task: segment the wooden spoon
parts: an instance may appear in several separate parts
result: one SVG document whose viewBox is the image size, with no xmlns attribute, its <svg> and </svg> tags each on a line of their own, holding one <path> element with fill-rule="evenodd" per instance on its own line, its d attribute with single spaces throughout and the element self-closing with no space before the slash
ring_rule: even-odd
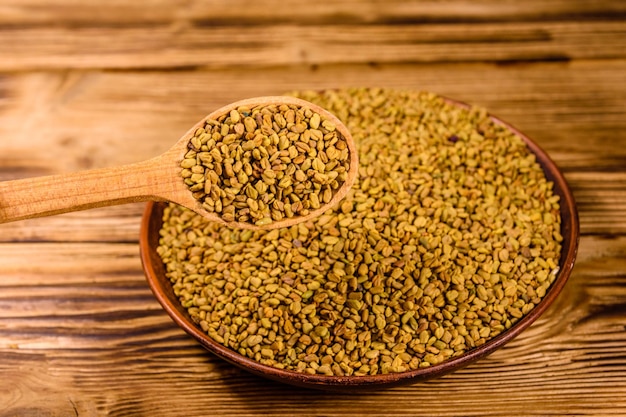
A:
<svg viewBox="0 0 626 417">
<path fill-rule="evenodd" d="M 352 136 L 346 127 L 333 115 L 319 106 L 300 99 L 284 96 L 270 96 L 242 100 L 223 107 L 213 112 L 199 122 L 183 135 L 174 146 L 160 156 L 141 162 L 117 167 L 105 168 L 65 174 L 0 182 L 0 223 L 53 215 L 92 208 L 128 203 L 148 201 L 170 201 L 186 207 L 211 220 L 234 227 L 250 229 L 270 229 L 290 226 L 318 216 L 345 196 L 354 182 L 358 169 L 358 160 L 356 148 Z M 215 119 L 241 106 L 271 105 L 290 104 L 307 107 L 334 123 L 337 131 L 346 140 L 350 154 L 350 169 L 346 180 L 336 192 L 330 202 L 310 211 L 307 215 L 288 218 L 262 226 L 239 222 L 226 222 L 216 214 L 206 211 L 183 182 L 180 163 L 188 149 L 188 143 L 198 128 L 203 127 L 206 119 Z"/>
</svg>

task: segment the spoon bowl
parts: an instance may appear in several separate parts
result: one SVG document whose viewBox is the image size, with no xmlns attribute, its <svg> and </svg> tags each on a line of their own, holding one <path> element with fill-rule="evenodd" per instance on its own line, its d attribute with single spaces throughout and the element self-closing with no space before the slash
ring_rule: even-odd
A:
<svg viewBox="0 0 626 417">
<path fill-rule="evenodd" d="M 65 174 L 0 182 L 0 223 L 53 215 L 98 207 L 145 201 L 170 201 L 190 209 L 212 221 L 238 228 L 253 229 L 270 229 L 286 227 L 314 218 L 343 198 L 352 186 L 358 173 L 358 158 L 354 142 L 350 133 L 343 123 L 332 114 L 320 107 L 304 100 L 286 96 L 269 96 L 246 99 L 229 104 L 212 112 L 187 131 L 169 150 L 157 157 L 141 162 L 118 167 L 105 168 Z M 253 223 L 226 221 L 218 215 L 207 211 L 195 197 L 183 181 L 180 164 L 188 150 L 189 143 L 197 129 L 203 127 L 208 119 L 216 120 L 231 111 L 240 107 L 251 107 L 284 104 L 307 108 L 333 123 L 339 135 L 345 139 L 350 154 L 350 166 L 346 179 L 334 193 L 330 201 L 304 215 L 289 217 L 260 226 Z"/>
</svg>

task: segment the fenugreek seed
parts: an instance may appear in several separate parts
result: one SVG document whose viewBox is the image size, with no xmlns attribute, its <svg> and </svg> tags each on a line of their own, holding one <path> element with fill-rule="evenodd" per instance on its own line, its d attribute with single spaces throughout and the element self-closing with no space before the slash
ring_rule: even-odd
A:
<svg viewBox="0 0 626 417">
<path fill-rule="evenodd" d="M 330 188 L 325 188 L 323 194 L 323 202 L 326 204 L 331 202 L 333 194 Z"/>
<path fill-rule="evenodd" d="M 314 113 L 309 122 L 310 127 L 313 129 L 318 129 L 319 125 L 320 125 L 321 119 L 318 113 Z"/>
<path fill-rule="evenodd" d="M 302 306 L 301 308 L 301 303 L 298 301 L 294 301 L 291 305 L 290 303 L 289 309 L 292 315 L 296 315 L 299 313 L 300 313 Z"/>
<path fill-rule="evenodd" d="M 188 169 L 193 167 L 196 166 L 197 162 L 195 158 L 186 158 L 188 159 L 183 159 L 183 161 L 181 163 L 181 167 L 185 169 L 186 168 Z"/>
<path fill-rule="evenodd" d="M 255 120 L 251 117 L 245 117 L 243 121 L 245 128 L 248 133 L 253 133 L 257 128 L 257 124 Z"/>
<path fill-rule="evenodd" d="M 323 141 L 324 135 L 320 130 L 316 129 L 310 129 L 308 132 L 310 136 L 311 139 L 317 142 L 318 142 L 318 146 Z"/>
<path fill-rule="evenodd" d="M 261 219 L 256 221 L 255 224 L 255 225 L 260 226 L 264 226 L 272 223 L 273 221 L 272 219 L 268 217 L 265 217 Z"/>
<path fill-rule="evenodd" d="M 328 333 L 328 328 L 323 326 L 318 326 L 314 328 L 314 332 L 319 336 L 322 337 L 322 338 L 327 336 L 329 332 Z"/>
<path fill-rule="evenodd" d="M 271 143 L 276 146 L 279 151 L 280 151 L 284 150 L 288 148 L 290 142 L 288 138 L 284 135 L 279 136 L 274 132 L 271 136 Z M 279 153 L 276 153 L 271 157 L 278 158 Z"/>
<path fill-rule="evenodd" d="M 286 176 L 279 181 L 278 186 L 278 187 L 283 188 L 287 188 L 291 186 L 292 185 L 292 181 L 290 177 Z"/>
<path fill-rule="evenodd" d="M 250 335 L 246 340 L 247 345 L 251 348 L 257 345 L 262 342 L 263 338 L 262 336 L 258 335 Z"/>
<path fill-rule="evenodd" d="M 266 303 L 274 307 L 280 305 L 280 300 L 274 297 L 266 300 Z"/>
<path fill-rule="evenodd" d="M 335 126 L 333 123 L 328 120 L 324 120 L 322 123 L 322 126 L 328 131 L 334 131 L 336 127 Z"/>
<path fill-rule="evenodd" d="M 321 207 L 318 195 L 316 193 L 313 193 L 309 194 L 309 201 L 312 209 L 317 209 Z"/>
<path fill-rule="evenodd" d="M 238 111 L 236 110 L 231 110 L 231 112 L 229 114 L 230 118 L 232 123 L 236 124 L 238 123 L 240 119 L 240 115 Z"/>
</svg>

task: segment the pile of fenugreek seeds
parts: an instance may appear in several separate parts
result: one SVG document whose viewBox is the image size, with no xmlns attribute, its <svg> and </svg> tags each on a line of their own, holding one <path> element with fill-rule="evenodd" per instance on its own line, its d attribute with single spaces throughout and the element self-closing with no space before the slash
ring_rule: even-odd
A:
<svg viewBox="0 0 626 417">
<path fill-rule="evenodd" d="M 260 227 L 287 218 L 303 216 L 329 202 L 347 178 L 350 162 L 349 150 L 345 138 L 337 132 L 333 123 L 311 109 L 292 104 L 272 105 L 236 108 L 216 120 L 210 119 L 205 122 L 204 127 L 198 128 L 188 144 L 188 150 L 181 163 L 182 173 L 185 183 L 196 198 L 209 213 L 217 213 L 226 222 L 252 223 Z"/>
<path fill-rule="evenodd" d="M 537 161 L 521 139 L 493 121 L 480 109 L 463 110 L 432 94 L 366 88 L 295 94 L 331 111 L 348 126 L 357 144 L 360 160 L 359 178 L 346 198 L 319 218 L 296 226 L 268 231 L 236 230 L 210 222 L 174 204 L 165 209 L 159 250 L 176 295 L 199 326 L 215 341 L 260 363 L 298 372 L 329 375 L 370 375 L 406 371 L 438 364 L 475 348 L 507 329 L 539 303 L 556 276 L 561 248 L 559 202 Z"/>
</svg>

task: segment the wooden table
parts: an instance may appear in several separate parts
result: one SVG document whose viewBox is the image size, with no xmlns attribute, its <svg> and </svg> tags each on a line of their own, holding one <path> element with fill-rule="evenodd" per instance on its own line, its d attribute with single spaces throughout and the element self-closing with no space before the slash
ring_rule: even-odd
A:
<svg viewBox="0 0 626 417">
<path fill-rule="evenodd" d="M 577 264 L 565 289 L 549 312 L 507 346 L 473 365 L 439 379 L 398 388 L 359 394 L 313 392 L 260 379 L 211 356 L 174 324 L 159 305 L 146 284 L 138 254 L 138 230 L 144 204 L 120 206 L 0 225 L 0 414 L 4 416 L 44 416 L 365 415 L 515 416 L 520 415 L 626 415 L 626 2 L 617 0 L 437 1 L 424 2 L 360 0 L 309 2 L 297 0 L 146 1 L 0 0 L 0 181 L 136 162 L 160 154 L 201 117 L 217 107 L 242 98 L 301 89 L 366 86 L 427 90 L 482 106 L 521 129 L 547 150 L 563 171 L 577 198 L 582 233 Z"/>
</svg>

